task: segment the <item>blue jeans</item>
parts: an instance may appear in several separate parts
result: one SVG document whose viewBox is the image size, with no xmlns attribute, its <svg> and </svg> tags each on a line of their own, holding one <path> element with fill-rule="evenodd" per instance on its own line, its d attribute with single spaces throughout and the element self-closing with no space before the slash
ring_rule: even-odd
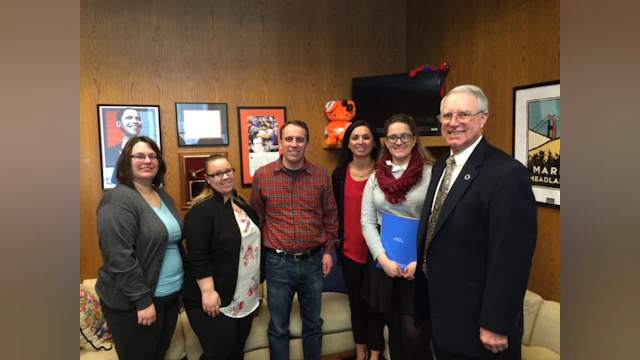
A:
<svg viewBox="0 0 640 360">
<path fill-rule="evenodd" d="M 298 299 L 300 306 L 300 313 L 302 320 L 302 332 L 304 360 L 320 360 L 321 354 L 323 321 L 320 316 L 321 312 L 323 279 L 322 270 L 322 260 L 323 252 L 321 251 L 305 260 L 295 260 L 271 253 L 266 253 L 265 275 L 267 283 L 267 298 L 268 306 L 271 317 L 268 328 L 270 355 L 271 360 L 289 360 L 289 327 L 291 310 L 294 293 L 298 292 Z"/>
</svg>

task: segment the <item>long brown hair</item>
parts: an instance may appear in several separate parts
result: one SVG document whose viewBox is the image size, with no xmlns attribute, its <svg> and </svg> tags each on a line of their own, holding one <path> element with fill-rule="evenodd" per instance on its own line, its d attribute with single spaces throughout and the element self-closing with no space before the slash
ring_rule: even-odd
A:
<svg viewBox="0 0 640 360">
<path fill-rule="evenodd" d="M 415 123 L 412 117 L 408 115 L 402 114 L 396 114 L 387 119 L 384 125 L 385 137 L 387 134 L 389 126 L 395 123 L 403 123 L 408 125 L 412 134 L 416 140 L 416 148 L 421 157 L 424 164 L 431 165 L 435 163 L 435 158 L 421 143 L 419 138 L 416 134 L 417 132 Z M 385 138 L 385 146 L 382 147 L 380 154 L 380 159 L 386 155 L 390 153 L 386 145 L 386 136 Z"/>
</svg>

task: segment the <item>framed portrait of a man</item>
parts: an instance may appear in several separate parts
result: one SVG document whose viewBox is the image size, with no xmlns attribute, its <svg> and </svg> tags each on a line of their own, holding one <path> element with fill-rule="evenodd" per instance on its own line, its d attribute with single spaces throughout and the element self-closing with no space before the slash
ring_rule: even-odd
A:
<svg viewBox="0 0 640 360">
<path fill-rule="evenodd" d="M 99 121 L 102 189 L 109 189 L 115 187 L 117 183 L 115 167 L 124 146 L 129 139 L 136 136 L 146 136 L 154 140 L 161 149 L 160 114 L 160 110 L 159 106 L 141 105 L 98 105 L 98 117 Z"/>
</svg>

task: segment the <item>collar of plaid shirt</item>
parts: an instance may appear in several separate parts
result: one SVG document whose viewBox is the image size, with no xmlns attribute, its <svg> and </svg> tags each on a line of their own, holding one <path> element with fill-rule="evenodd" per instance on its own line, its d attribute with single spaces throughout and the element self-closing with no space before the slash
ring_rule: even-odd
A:
<svg viewBox="0 0 640 360">
<path fill-rule="evenodd" d="M 337 216 L 337 208 L 331 187 L 331 180 L 327 172 L 323 169 L 305 159 L 302 171 L 295 176 L 289 175 L 283 166 L 281 157 L 276 161 L 259 169 L 260 175 L 257 184 L 254 177 L 254 190 L 260 193 L 260 203 L 264 204 L 263 209 L 256 209 L 259 213 L 260 218 L 264 220 L 262 229 L 264 245 L 269 248 L 283 250 L 288 253 L 297 253 L 311 249 L 321 244 L 326 252 L 332 252 L 337 240 L 338 221 Z"/>
</svg>

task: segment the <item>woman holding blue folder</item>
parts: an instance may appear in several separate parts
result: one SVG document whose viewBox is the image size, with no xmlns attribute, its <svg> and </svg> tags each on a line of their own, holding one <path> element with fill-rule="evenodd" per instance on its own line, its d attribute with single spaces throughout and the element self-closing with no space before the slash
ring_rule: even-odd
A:
<svg viewBox="0 0 640 360">
<path fill-rule="evenodd" d="M 360 120 L 352 123 L 346 130 L 343 142 L 340 164 L 332 173 L 332 183 L 338 211 L 339 226 L 338 235 L 340 242 L 339 251 L 345 285 L 349 298 L 351 314 L 352 329 L 357 352 L 357 360 L 378 360 L 384 345 L 384 341 L 382 329 L 371 334 L 369 306 L 361 295 L 363 279 L 366 275 L 366 261 L 369 251 L 362 233 L 360 218 L 362 197 L 365 185 L 375 166 L 381 146 L 379 136 L 371 126 L 364 121 Z"/>
<path fill-rule="evenodd" d="M 385 225 L 382 221 L 384 212 L 386 217 L 391 215 L 401 221 L 407 218 L 419 220 L 430 179 L 434 158 L 419 142 L 414 121 L 409 115 L 392 115 L 385 123 L 386 147 L 382 149 L 380 158 L 377 162 L 377 169 L 370 177 L 365 187 L 361 207 L 361 219 L 362 231 L 370 253 L 367 262 L 368 275 L 363 281 L 363 294 L 372 308 L 372 326 L 382 329 L 385 322 L 389 329 L 389 349 L 392 360 L 415 359 L 433 359 L 429 344 L 431 339 L 429 323 L 425 322 L 419 328 L 415 328 L 413 317 L 413 277 L 416 270 L 416 261 L 408 262 L 402 270 L 400 265 L 390 257 L 381 237 L 381 230 Z M 398 234 L 395 238 L 406 236 L 407 251 L 415 251 L 415 236 Z M 387 233 L 390 227 L 387 223 Z"/>
</svg>

